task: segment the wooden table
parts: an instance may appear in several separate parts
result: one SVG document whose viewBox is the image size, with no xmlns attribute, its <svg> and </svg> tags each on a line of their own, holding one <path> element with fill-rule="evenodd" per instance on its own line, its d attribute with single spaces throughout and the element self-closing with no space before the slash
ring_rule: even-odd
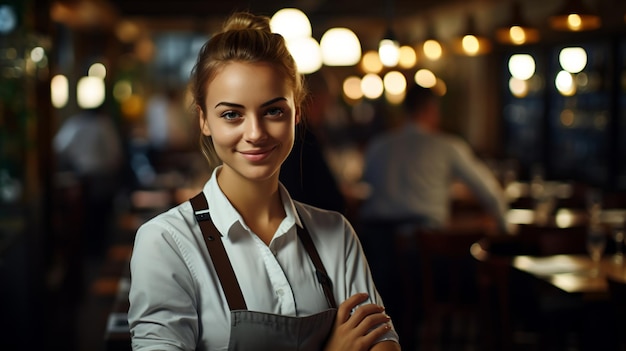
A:
<svg viewBox="0 0 626 351">
<path fill-rule="evenodd" d="M 607 275 L 626 281 L 626 262 L 617 260 L 611 255 L 605 255 L 597 267 L 587 255 L 577 255 L 569 254 L 567 255 L 556 255 L 543 257 L 522 255 L 523 256 L 515 256 L 512 261 L 512 266 L 518 270 L 529 274 L 567 293 L 579 293 L 598 298 L 605 298 L 608 294 L 608 286 L 606 280 Z"/>
</svg>

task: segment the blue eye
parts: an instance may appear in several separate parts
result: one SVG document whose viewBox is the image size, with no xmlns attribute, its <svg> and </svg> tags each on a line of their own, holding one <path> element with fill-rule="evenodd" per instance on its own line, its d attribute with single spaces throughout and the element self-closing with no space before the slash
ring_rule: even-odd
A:
<svg viewBox="0 0 626 351">
<path fill-rule="evenodd" d="M 240 114 L 234 111 L 225 111 L 219 116 L 227 120 L 234 120 L 241 116 L 240 115 Z"/>
<path fill-rule="evenodd" d="M 281 108 L 275 107 L 276 108 L 270 108 L 265 114 L 273 117 L 279 117 L 283 116 L 284 112 L 285 111 Z"/>
</svg>

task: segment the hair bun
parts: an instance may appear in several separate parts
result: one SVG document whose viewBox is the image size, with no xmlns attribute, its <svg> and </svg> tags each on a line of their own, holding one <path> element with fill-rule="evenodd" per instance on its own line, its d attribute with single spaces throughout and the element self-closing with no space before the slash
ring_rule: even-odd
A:
<svg viewBox="0 0 626 351">
<path fill-rule="evenodd" d="M 243 30 L 250 29 L 271 32 L 270 23 L 270 18 L 266 16 L 255 15 L 247 12 L 236 12 L 229 17 L 226 21 L 224 25 L 223 31 L 225 32 L 235 30 Z"/>
</svg>

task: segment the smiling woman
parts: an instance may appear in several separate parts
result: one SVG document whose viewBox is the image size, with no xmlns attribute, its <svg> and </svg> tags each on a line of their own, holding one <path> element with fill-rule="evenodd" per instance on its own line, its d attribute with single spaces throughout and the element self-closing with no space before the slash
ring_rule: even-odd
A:
<svg viewBox="0 0 626 351">
<path fill-rule="evenodd" d="M 257 63 L 232 63 L 223 68 L 220 73 L 209 83 L 206 104 L 207 108 L 206 115 L 200 110 L 200 122 L 203 136 L 212 138 L 214 149 L 223 166 L 218 180 L 223 188 L 238 175 L 250 179 L 261 179 L 276 178 L 281 165 L 289 153 L 294 141 L 295 122 L 298 117 L 298 112 L 294 105 L 293 89 L 284 78 L 284 74 L 269 64 Z M 249 77 L 256 77 L 252 81 Z"/>
<path fill-rule="evenodd" d="M 131 262 L 130 306 L 128 315 L 134 350 L 150 349 L 177 350 L 262 350 L 399 350 L 398 337 L 377 291 L 355 232 L 342 214 L 295 201 L 279 180 L 280 169 L 294 145 L 295 126 L 299 121 L 306 89 L 282 37 L 269 31 L 269 18 L 236 12 L 225 24 L 224 31 L 212 37 L 200 51 L 192 76 L 192 93 L 199 119 L 201 150 L 215 169 L 201 192 L 190 200 L 148 221 L 137 232 Z"/>
</svg>

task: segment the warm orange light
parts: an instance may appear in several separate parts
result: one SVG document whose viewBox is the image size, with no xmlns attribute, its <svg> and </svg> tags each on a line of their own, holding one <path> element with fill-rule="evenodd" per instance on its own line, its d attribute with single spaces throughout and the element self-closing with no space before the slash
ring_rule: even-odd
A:
<svg viewBox="0 0 626 351">
<path fill-rule="evenodd" d="M 423 51 L 425 56 L 429 59 L 434 61 L 439 59 L 442 55 L 443 51 L 441 44 L 437 41 L 433 39 L 428 39 L 430 40 L 426 40 L 423 44 Z"/>
<path fill-rule="evenodd" d="M 366 73 L 378 73 L 382 71 L 384 67 L 380 59 L 377 51 L 372 50 L 365 52 L 362 58 L 360 66 L 362 70 Z"/>
<path fill-rule="evenodd" d="M 496 30 L 496 37 L 498 41 L 504 44 L 519 45 L 534 43 L 539 40 L 539 31 L 533 28 L 514 25 L 515 26 L 500 28 Z"/>
<path fill-rule="evenodd" d="M 601 25 L 601 21 L 600 17 L 590 11 L 581 0 L 567 0 L 565 3 L 563 8 L 556 14 L 550 17 L 550 24 L 553 29 L 565 31 L 584 31 L 598 29 Z"/>
</svg>

